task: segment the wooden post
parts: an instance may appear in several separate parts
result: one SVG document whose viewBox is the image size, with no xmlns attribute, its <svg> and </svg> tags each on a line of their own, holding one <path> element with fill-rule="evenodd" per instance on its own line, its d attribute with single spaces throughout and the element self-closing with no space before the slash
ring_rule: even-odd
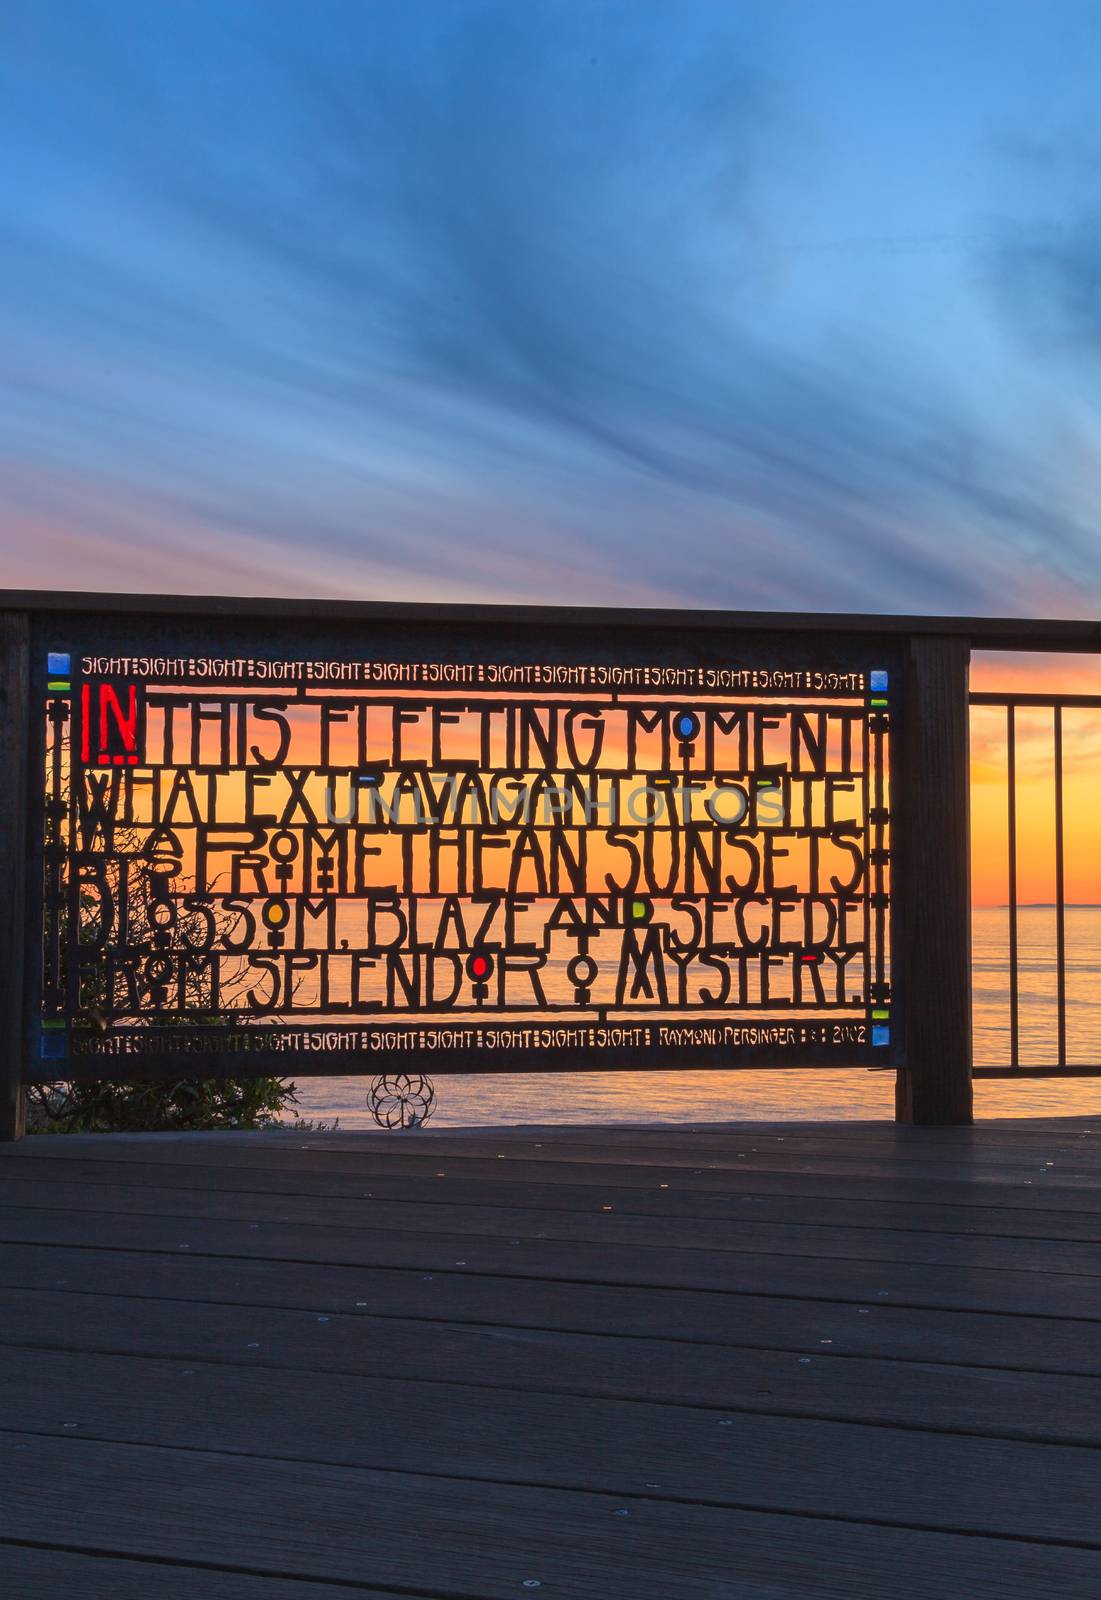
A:
<svg viewBox="0 0 1101 1600">
<path fill-rule="evenodd" d="M 29 620 L 26 612 L 0 611 L 0 1142 L 21 1139 L 25 1130 L 25 1094 L 23 1088 L 24 888 L 26 865 L 26 806 L 29 687 Z"/>
<path fill-rule="evenodd" d="M 900 799 L 896 824 L 898 968 L 904 1006 L 906 1067 L 897 1073 L 896 1120 L 919 1125 L 972 1123 L 971 1030 L 968 641 L 947 636 L 913 635 L 910 642 L 903 710 Z"/>
</svg>

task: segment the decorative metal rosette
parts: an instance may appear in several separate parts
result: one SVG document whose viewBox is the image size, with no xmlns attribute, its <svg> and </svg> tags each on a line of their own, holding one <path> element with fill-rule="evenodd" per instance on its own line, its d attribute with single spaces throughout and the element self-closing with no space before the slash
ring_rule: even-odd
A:
<svg viewBox="0 0 1101 1600">
<path fill-rule="evenodd" d="M 387 1129 L 416 1127 L 427 1121 L 436 1108 L 436 1094 L 431 1079 L 424 1075 L 408 1074 L 382 1075 L 373 1081 L 367 1094 L 367 1105 L 379 1126 Z"/>
</svg>

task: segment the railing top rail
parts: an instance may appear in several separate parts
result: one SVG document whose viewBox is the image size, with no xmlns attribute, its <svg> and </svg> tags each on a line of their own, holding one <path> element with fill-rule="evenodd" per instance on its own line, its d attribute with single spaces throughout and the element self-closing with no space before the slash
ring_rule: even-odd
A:
<svg viewBox="0 0 1101 1600">
<path fill-rule="evenodd" d="M 1045 692 L 973 691 L 968 695 L 971 706 L 983 706 L 1003 708 L 1011 707 L 1028 708 L 1101 709 L 1101 694 Z"/>
<path fill-rule="evenodd" d="M 0 610 L 46 613 L 103 613 L 194 617 L 271 618 L 334 621 L 423 621 L 483 624 L 508 622 L 554 626 L 607 626 L 826 634 L 920 635 L 963 638 L 979 649 L 1101 652 L 1101 621 L 1092 620 L 675 609 L 365 601 L 334 599 L 0 590 Z"/>
</svg>

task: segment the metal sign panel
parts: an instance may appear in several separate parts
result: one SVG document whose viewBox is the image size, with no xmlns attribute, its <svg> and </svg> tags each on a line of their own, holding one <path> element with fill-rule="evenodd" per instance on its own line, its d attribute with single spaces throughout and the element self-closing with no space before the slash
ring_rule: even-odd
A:
<svg viewBox="0 0 1101 1600">
<path fill-rule="evenodd" d="M 525 631 L 503 615 L 497 626 L 419 621 L 215 620 L 64 616 L 35 618 L 31 680 L 42 739 L 32 802 L 41 967 L 32 973 L 28 1045 L 33 1077 L 268 1071 L 289 1073 L 705 1066 L 897 1065 L 890 978 L 890 750 L 900 671 L 894 641 L 700 630 L 698 635 L 592 623 Z"/>
</svg>

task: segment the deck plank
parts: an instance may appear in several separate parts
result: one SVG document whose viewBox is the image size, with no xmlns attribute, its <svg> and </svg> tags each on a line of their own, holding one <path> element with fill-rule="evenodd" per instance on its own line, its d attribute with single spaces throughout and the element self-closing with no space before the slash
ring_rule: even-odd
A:
<svg viewBox="0 0 1101 1600">
<path fill-rule="evenodd" d="M 1033 1314 L 1000 1314 L 891 1305 L 888 1299 L 793 1298 L 777 1293 L 757 1295 L 599 1285 L 474 1274 L 362 1268 L 242 1259 L 0 1244 L 0 1278 L 17 1300 L 24 1291 L 45 1290 L 78 1297 L 101 1294 L 140 1296 L 153 1318 L 157 1299 L 185 1300 L 197 1306 L 227 1305 L 418 1320 L 424 1322 L 659 1338 L 685 1343 L 763 1348 L 813 1355 L 826 1340 L 841 1354 L 1087 1376 L 1101 1375 L 1101 1342 L 1095 1322 Z M 58 1324 L 80 1323 L 81 1303 L 59 1310 Z"/>
<path fill-rule="evenodd" d="M 744 1191 L 800 1194 L 989 1208 L 1000 1205 L 1100 1213 L 1099 1174 L 1067 1174 L 1052 1165 L 1050 1151 L 1008 1168 L 980 1171 L 954 1159 L 924 1161 L 921 1171 L 902 1167 L 887 1156 L 859 1166 L 842 1153 L 818 1159 L 808 1156 L 797 1166 L 770 1166 L 766 1158 L 711 1165 L 669 1164 L 656 1160 L 601 1162 L 595 1149 L 588 1160 L 519 1159 L 508 1154 L 508 1141 L 493 1158 L 468 1154 L 462 1139 L 446 1145 L 439 1135 L 397 1140 L 388 1148 L 380 1136 L 365 1135 L 363 1145 L 319 1146 L 316 1139 L 300 1145 L 276 1135 L 258 1135 L 251 1143 L 230 1137 L 224 1149 L 203 1136 L 191 1151 L 176 1136 L 105 1139 L 99 1159 L 140 1164 L 155 1152 L 157 1162 L 169 1167 L 224 1167 L 249 1173 L 274 1167 L 289 1174 L 386 1178 L 434 1179 L 442 1167 L 449 1177 L 472 1181 L 552 1184 L 566 1189 L 612 1183 L 615 1187 L 659 1191 L 663 1183 L 680 1192 L 722 1193 Z M 40 1159 L 54 1163 L 88 1159 L 93 1146 L 83 1137 L 33 1142 L 30 1156 L 0 1146 L 0 1163 Z"/>
<path fill-rule="evenodd" d="M 445 1156 L 434 1165 L 429 1183 L 424 1174 L 394 1174 L 373 1160 L 352 1171 L 325 1166 L 292 1172 L 273 1158 L 263 1165 L 244 1168 L 222 1164 L 158 1163 L 147 1155 L 143 1162 L 70 1158 L 61 1173 L 56 1161 L 22 1158 L 18 1166 L 0 1167 L 0 1195 L 20 1195 L 29 1184 L 48 1183 L 55 1197 L 63 1196 L 69 1183 L 92 1205 L 100 1189 L 130 1185 L 157 1189 L 341 1199 L 363 1197 L 366 1178 L 373 1198 L 453 1205 L 478 1205 L 564 1211 L 599 1209 L 607 1203 L 623 1214 L 726 1218 L 735 1203 L 760 1207 L 757 1217 L 796 1222 L 811 1220 L 839 1225 L 916 1228 L 984 1234 L 1098 1240 L 1101 1218 L 1077 1190 L 1068 1209 L 1055 1210 L 1044 1191 L 987 1189 L 984 1204 L 929 1199 L 930 1184 L 878 1181 L 872 1186 L 800 1174 L 753 1173 L 742 1179 L 736 1171 L 721 1185 L 685 1188 L 677 1182 L 623 1183 L 609 1172 L 600 1183 L 547 1183 L 536 1173 L 521 1179 L 505 1177 L 499 1168 L 488 1179 L 458 1177 Z M 836 1192 L 851 1186 L 863 1193 Z"/>
<path fill-rule="evenodd" d="M 341 1198 L 230 1193 L 156 1188 L 142 1184 L 86 1185 L 40 1182 L 25 1184 L 0 1181 L 0 1234 L 5 1208 L 157 1216 L 268 1224 L 292 1221 L 296 1226 L 366 1230 L 372 1232 L 462 1233 L 487 1238 L 524 1238 L 665 1250 L 764 1251 L 835 1258 L 904 1261 L 1101 1276 L 1101 1229 L 1086 1227 L 1082 1239 L 1066 1240 L 1027 1232 L 987 1235 L 943 1229 L 875 1226 L 870 1218 L 863 1225 L 833 1224 L 807 1217 L 797 1221 L 763 1219 L 756 1208 L 742 1203 L 724 1217 L 680 1218 L 620 1211 L 612 1201 L 584 1211 L 560 1212 L 521 1206 L 466 1205 L 457 1217 L 448 1201 L 386 1200 L 367 1191 Z"/>
<path fill-rule="evenodd" d="M 1101 1320 L 1101 1277 L 922 1261 L 919 1247 L 885 1248 L 880 1258 L 781 1253 L 771 1243 L 767 1251 L 663 1250 L 641 1246 L 545 1240 L 516 1235 L 497 1239 L 460 1231 L 429 1233 L 299 1225 L 293 1221 L 263 1224 L 203 1218 L 7 1207 L 0 1211 L 0 1242 L 222 1255 L 227 1257 L 402 1268 L 431 1273 L 453 1271 L 595 1283 L 755 1292 L 886 1298 L 969 1309 L 1025 1313 L 1041 1309 L 1047 1314 Z"/>
<path fill-rule="evenodd" d="M 422 1129 L 382 1134 L 303 1136 L 299 1142 L 273 1132 L 240 1138 L 228 1134 L 224 1146 L 197 1135 L 203 1164 L 246 1168 L 275 1162 L 281 1170 L 356 1169 L 366 1162 L 395 1167 L 411 1160 L 426 1162 L 444 1154 L 473 1173 L 552 1168 L 598 1167 L 605 1175 L 609 1168 L 644 1169 L 666 1168 L 677 1174 L 755 1170 L 794 1174 L 804 1170 L 897 1179 L 918 1176 L 936 1181 L 958 1178 L 1013 1181 L 1048 1163 L 1055 1174 L 1095 1175 L 1101 1166 L 1101 1139 L 1047 1140 L 1035 1136 L 1012 1143 L 978 1145 L 955 1140 L 877 1144 L 828 1139 L 753 1138 L 734 1141 L 700 1137 L 687 1145 L 645 1141 L 608 1140 L 536 1141 L 503 1140 L 493 1146 L 456 1130 L 451 1134 Z M 12 1163 L 105 1160 L 110 1162 L 177 1161 L 196 1163 L 176 1134 L 145 1136 L 104 1136 L 104 1146 L 93 1146 L 84 1135 L 59 1141 L 35 1139 L 28 1145 L 1 1147 L 3 1159 Z"/>
<path fill-rule="evenodd" d="M 365 1313 L 327 1313 L 87 1294 L 74 1306 L 58 1291 L 0 1291 L 0 1343 L 43 1350 L 161 1358 L 183 1364 L 212 1363 L 294 1374 L 335 1373 L 370 1378 L 383 1387 L 397 1377 L 428 1388 L 438 1385 L 651 1402 L 727 1413 L 731 1410 L 1066 1444 L 1101 1446 L 1101 1379 L 924 1360 L 843 1355 L 830 1340 L 806 1338 L 807 1357 L 785 1349 L 577 1333 L 380 1317 Z"/>
<path fill-rule="evenodd" d="M 1097 1140 L 1029 1140 L 988 1145 L 951 1141 L 862 1144 L 812 1140 L 806 1149 L 782 1140 L 757 1142 L 752 1136 L 711 1141 L 697 1140 L 692 1146 L 652 1144 L 639 1140 L 566 1142 L 549 1137 L 536 1141 L 514 1139 L 488 1140 L 463 1134 L 419 1130 L 413 1134 L 289 1134 L 275 1131 L 246 1137 L 201 1138 L 205 1162 L 244 1166 L 263 1164 L 275 1153 L 294 1170 L 339 1163 L 355 1166 L 366 1160 L 393 1165 L 413 1161 L 428 1162 L 442 1151 L 471 1170 L 493 1171 L 497 1162 L 509 1169 L 543 1167 L 658 1168 L 687 1173 L 730 1169 L 796 1171 L 812 1162 L 816 1171 L 887 1176 L 919 1175 L 935 1179 L 960 1174 L 969 1180 L 1013 1180 L 1020 1173 L 1053 1161 L 1063 1182 L 1095 1177 L 1100 1160 Z M 92 1144 L 93 1135 L 54 1140 L 43 1158 L 64 1160 L 84 1157 L 98 1149 L 109 1150 L 111 1160 L 140 1160 L 147 1157 L 152 1137 L 161 1160 L 192 1160 L 183 1135 L 109 1137 L 102 1147 Z M 8 1159 L 19 1162 L 21 1146 Z"/>
<path fill-rule="evenodd" d="M 306 1600 L 349 1591 L 371 1600 L 499 1600 L 531 1580 L 572 1600 L 877 1600 L 900 1585 L 920 1600 L 961 1592 L 987 1600 L 1101 1593 L 1101 1339 L 1101 1143 L 1087 1119 L 956 1129 L 800 1125 L 424 1132 L 405 1139 L 356 1134 L 39 1139 L 0 1152 L 0 1572 L 19 1596 L 129 1594 Z"/>
<path fill-rule="evenodd" d="M 0 1373 L 0 1415 L 9 1431 L 129 1444 L 501 1483 L 856 1521 L 869 1517 L 882 1524 L 1101 1547 L 1101 1454 L 1083 1447 L 754 1413 L 530 1392 L 476 1388 L 313 1371 L 309 1384 L 285 1383 L 273 1401 L 272 1371 L 225 1365 L 7 1347 Z"/>
<path fill-rule="evenodd" d="M 469 1158 L 496 1159 L 503 1150 L 508 1161 L 574 1162 L 588 1160 L 596 1150 L 603 1165 L 728 1166 L 758 1158 L 759 1162 L 786 1171 L 809 1158 L 829 1164 L 840 1158 L 856 1166 L 887 1161 L 900 1170 L 952 1166 L 980 1172 L 998 1168 L 1011 1172 L 1045 1158 L 1068 1170 L 1095 1171 L 1101 1161 L 1098 1135 L 985 1138 L 980 1132 L 950 1129 L 947 1137 L 925 1137 L 926 1129 L 892 1131 L 878 1138 L 838 1140 L 829 1133 L 777 1135 L 755 1133 L 747 1126 L 734 1133 L 638 1136 L 628 1129 L 609 1129 L 605 1138 L 594 1129 L 588 1137 L 574 1137 L 568 1132 L 502 1141 L 465 1133 L 461 1139 L 462 1153 Z M 461 1141 L 427 1127 L 398 1142 L 431 1145 L 435 1141 L 455 1148 Z M 325 1136 L 326 1150 L 356 1149 L 355 1134 Z M 376 1144 L 385 1152 L 395 1141 L 376 1136 Z M 310 1148 L 318 1148 L 316 1140 L 309 1140 Z"/>
<path fill-rule="evenodd" d="M 261 1577 L 215 1568 L 83 1553 L 0 1543 L 0 1575 L 8 1594 L 20 1600 L 136 1600 L 246 1600 L 356 1600 L 434 1600 L 429 1596 L 403 1590 L 399 1598 L 391 1591 L 305 1582 L 268 1575 Z"/>
<path fill-rule="evenodd" d="M 763 1594 L 793 1600 L 882 1600 L 905 1574 L 908 1600 L 943 1600 L 948 1593 L 989 1600 L 1094 1600 L 1101 1587 L 1101 1554 L 1093 1550 L 764 1513 L 590 1493 L 460 1481 L 365 1469 L 0 1433 L 0 1468 L 9 1487 L 0 1503 L 0 1538 L 36 1537 L 54 1519 L 80 1548 L 244 1567 L 248 1570 L 488 1600 L 515 1600 L 526 1580 L 572 1600 L 758 1600 Z"/>
</svg>

